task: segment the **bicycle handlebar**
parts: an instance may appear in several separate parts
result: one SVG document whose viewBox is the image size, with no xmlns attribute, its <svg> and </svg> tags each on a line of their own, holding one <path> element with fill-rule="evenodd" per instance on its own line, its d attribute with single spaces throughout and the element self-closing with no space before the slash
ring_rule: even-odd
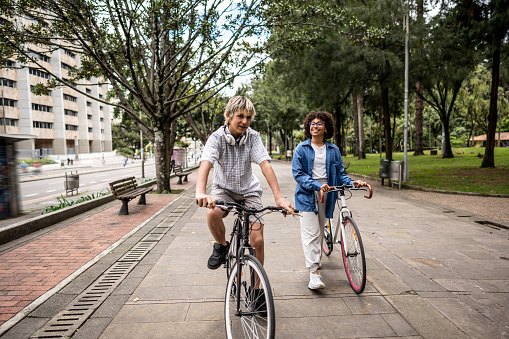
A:
<svg viewBox="0 0 509 339">
<path fill-rule="evenodd" d="M 268 210 L 272 212 L 279 212 L 286 215 L 292 214 L 290 212 L 285 209 L 281 207 L 269 206 L 264 207 L 261 209 L 251 209 L 247 208 L 240 204 L 231 202 L 227 202 L 223 200 L 216 200 L 215 204 L 216 204 L 217 207 L 223 207 L 227 209 L 235 208 L 240 211 L 245 212 L 249 214 L 253 214 L 260 213 L 264 211 Z M 299 210 L 294 210 L 294 213 L 297 214 L 299 213 Z M 196 201 L 197 203 L 198 205 L 198 201 Z"/>
<path fill-rule="evenodd" d="M 366 183 L 367 189 L 360 187 L 357 188 L 352 185 L 351 185 L 331 186 L 331 189 L 326 193 L 336 192 L 344 190 L 369 190 L 369 195 L 364 195 L 365 198 L 370 199 L 372 198 L 373 192 L 371 185 L 367 184 Z M 320 199 L 320 203 L 323 203 L 324 199 L 324 192 L 320 191 L 321 194 Z"/>
</svg>

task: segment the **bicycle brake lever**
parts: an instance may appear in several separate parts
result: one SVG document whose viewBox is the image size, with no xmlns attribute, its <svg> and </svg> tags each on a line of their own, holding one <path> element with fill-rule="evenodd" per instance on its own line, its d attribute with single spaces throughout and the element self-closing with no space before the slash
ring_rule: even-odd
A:
<svg viewBox="0 0 509 339">
<path fill-rule="evenodd" d="M 365 195 L 364 197 L 368 199 L 371 199 L 373 194 L 373 191 L 371 185 L 367 184 L 366 184 L 369 190 L 369 195 Z"/>
</svg>

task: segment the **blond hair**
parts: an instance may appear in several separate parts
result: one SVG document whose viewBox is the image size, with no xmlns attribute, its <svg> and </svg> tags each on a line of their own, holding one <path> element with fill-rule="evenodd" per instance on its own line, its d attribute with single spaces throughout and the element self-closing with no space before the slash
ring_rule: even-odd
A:
<svg viewBox="0 0 509 339">
<path fill-rule="evenodd" d="M 230 98 L 225 108 L 224 115 L 225 121 L 225 125 L 228 125 L 230 120 L 234 113 L 240 110 L 244 110 L 251 115 L 252 120 L 254 119 L 256 112 L 253 103 L 247 98 L 240 96 L 235 96 Z"/>
</svg>

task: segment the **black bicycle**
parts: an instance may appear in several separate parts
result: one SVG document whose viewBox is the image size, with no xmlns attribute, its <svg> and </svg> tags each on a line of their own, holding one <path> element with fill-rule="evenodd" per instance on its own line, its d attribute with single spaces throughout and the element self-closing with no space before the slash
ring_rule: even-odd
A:
<svg viewBox="0 0 509 339">
<path fill-rule="evenodd" d="M 275 317 L 274 302 L 268 277 L 262 265 L 255 256 L 255 251 L 249 242 L 249 236 L 254 223 L 250 221 L 250 216 L 275 212 L 279 212 L 286 215 L 291 213 L 280 207 L 268 206 L 258 210 L 246 208 L 241 204 L 217 200 L 216 206 L 228 212 L 232 211 L 236 216 L 230 242 L 230 247 L 225 264 L 228 280 L 225 298 L 225 327 L 228 338 L 275 338 Z"/>
</svg>

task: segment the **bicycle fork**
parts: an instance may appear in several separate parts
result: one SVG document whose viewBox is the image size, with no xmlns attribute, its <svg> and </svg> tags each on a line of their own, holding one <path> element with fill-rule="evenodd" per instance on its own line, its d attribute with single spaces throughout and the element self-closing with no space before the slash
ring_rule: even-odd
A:
<svg viewBox="0 0 509 339">
<path fill-rule="evenodd" d="M 339 217 L 336 228 L 335 229 L 335 233 L 333 239 L 333 243 L 338 243 L 338 231 L 341 239 L 341 235 L 345 233 L 344 224 L 344 219 L 345 215 L 351 216 L 351 211 L 347 208 L 346 204 L 346 200 L 344 195 L 340 195 L 341 205 L 340 214 L 339 212 Z M 344 240 L 341 244 L 344 248 L 345 253 L 348 254 L 348 245 Z"/>
</svg>

